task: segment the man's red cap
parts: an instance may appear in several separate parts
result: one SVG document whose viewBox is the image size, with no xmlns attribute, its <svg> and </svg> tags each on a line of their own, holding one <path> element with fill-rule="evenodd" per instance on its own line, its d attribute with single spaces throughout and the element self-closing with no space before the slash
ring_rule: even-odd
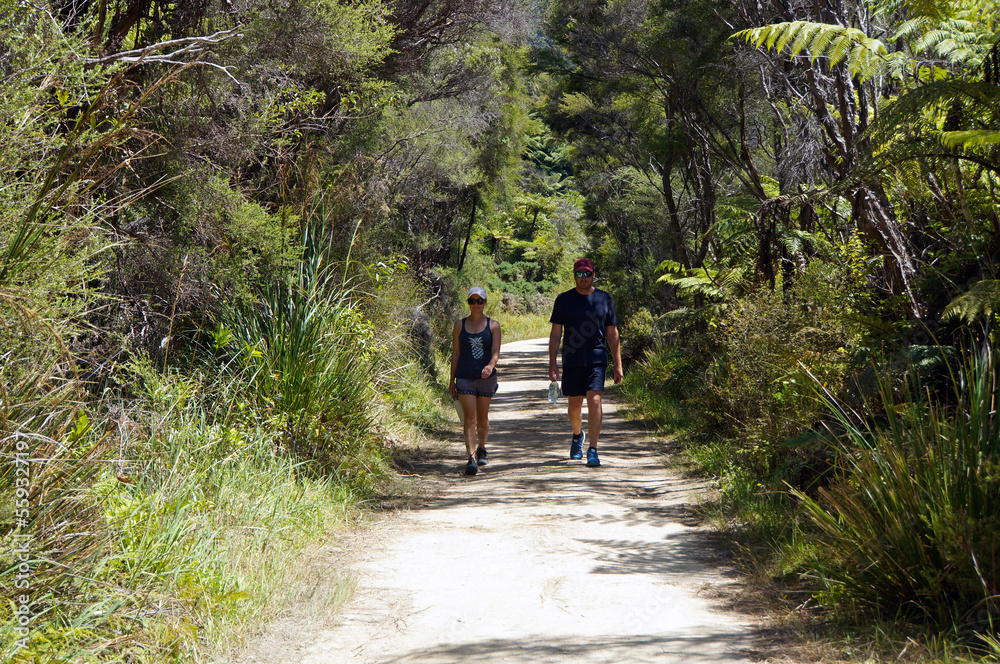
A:
<svg viewBox="0 0 1000 664">
<path fill-rule="evenodd" d="M 595 269 L 594 264 L 591 259 L 587 258 L 581 258 L 576 260 L 573 267 L 574 271 L 583 270 L 588 270 L 594 273 Z"/>
</svg>

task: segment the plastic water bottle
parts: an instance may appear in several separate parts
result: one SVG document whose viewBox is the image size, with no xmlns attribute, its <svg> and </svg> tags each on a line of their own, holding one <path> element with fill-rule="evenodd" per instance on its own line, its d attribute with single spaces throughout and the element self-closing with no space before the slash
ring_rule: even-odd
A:
<svg viewBox="0 0 1000 664">
<path fill-rule="evenodd" d="M 548 389 L 548 398 L 549 402 L 555 403 L 558 398 L 560 390 L 559 385 L 557 381 L 550 381 Z"/>
</svg>

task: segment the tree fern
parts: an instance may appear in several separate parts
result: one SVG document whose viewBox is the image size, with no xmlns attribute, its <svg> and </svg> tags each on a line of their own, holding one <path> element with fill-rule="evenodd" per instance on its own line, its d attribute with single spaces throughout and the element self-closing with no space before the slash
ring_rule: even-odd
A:
<svg viewBox="0 0 1000 664">
<path fill-rule="evenodd" d="M 868 36 L 859 29 L 836 25 L 804 21 L 791 21 L 740 31 L 735 36 L 741 38 L 756 47 L 793 56 L 808 56 L 812 64 L 824 57 L 832 67 L 845 61 L 851 73 L 863 80 L 869 80 L 889 68 L 892 63 L 888 50 L 882 42 Z"/>
<path fill-rule="evenodd" d="M 779 234 L 777 240 L 785 249 L 789 254 L 798 254 L 804 252 L 807 244 L 815 246 L 825 245 L 829 244 L 825 237 L 812 232 L 796 229 L 786 229 Z"/>
<path fill-rule="evenodd" d="M 900 24 L 893 35 L 893 40 L 917 40 L 929 26 L 933 25 L 931 19 L 925 16 L 917 16 L 919 17 L 907 20 Z"/>
<path fill-rule="evenodd" d="M 981 319 L 988 319 L 1000 312 L 1000 280 L 986 279 L 975 284 L 965 293 L 952 300 L 945 308 L 942 314 L 942 320 L 957 318 L 966 323 L 971 323 Z"/>
<path fill-rule="evenodd" d="M 984 28 L 982 24 L 962 19 L 943 21 L 914 43 L 914 48 L 919 51 L 926 51 L 950 63 L 967 65 L 974 67 L 979 65 L 988 54 L 993 43 L 993 34 Z"/>
<path fill-rule="evenodd" d="M 744 272 L 742 268 L 713 269 L 705 267 L 687 270 L 680 264 L 674 261 L 667 260 L 662 262 L 658 269 L 664 273 L 657 281 L 673 285 L 677 290 L 678 296 L 682 298 L 700 296 L 714 300 L 726 300 L 734 294 L 743 280 Z"/>
<path fill-rule="evenodd" d="M 911 90 L 883 108 L 869 130 L 870 137 L 876 160 L 882 163 L 894 162 L 905 156 L 924 155 L 937 151 L 930 145 L 915 145 L 911 135 L 919 134 L 949 148 L 981 149 L 996 145 L 1000 139 L 997 135 L 1000 124 L 1000 87 L 981 81 L 948 80 L 923 84 Z M 975 120 L 967 120 L 965 128 L 943 131 L 938 128 L 948 110 L 956 103 L 965 106 L 964 116 Z"/>
</svg>

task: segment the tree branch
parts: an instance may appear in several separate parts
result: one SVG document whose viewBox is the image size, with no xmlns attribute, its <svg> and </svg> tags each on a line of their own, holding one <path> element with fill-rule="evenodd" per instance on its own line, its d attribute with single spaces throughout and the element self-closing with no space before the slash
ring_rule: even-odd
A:
<svg viewBox="0 0 1000 664">
<path fill-rule="evenodd" d="M 84 58 L 84 65 L 89 67 L 110 64 L 116 62 L 136 63 L 141 62 L 171 64 L 193 64 L 209 66 L 221 70 L 234 81 L 239 83 L 228 71 L 229 67 L 201 61 L 187 62 L 179 62 L 174 59 L 181 55 L 202 53 L 210 46 L 220 44 L 231 39 L 244 36 L 239 31 L 244 26 L 238 26 L 229 30 L 217 32 L 211 35 L 181 38 L 160 42 L 146 47 L 111 54 L 95 58 Z M 168 49 L 177 49 L 167 53 L 158 53 Z"/>
</svg>

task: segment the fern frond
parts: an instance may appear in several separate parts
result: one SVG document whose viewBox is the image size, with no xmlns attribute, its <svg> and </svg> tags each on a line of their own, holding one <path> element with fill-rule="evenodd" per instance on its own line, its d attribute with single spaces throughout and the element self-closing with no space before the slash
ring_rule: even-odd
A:
<svg viewBox="0 0 1000 664">
<path fill-rule="evenodd" d="M 832 40 L 827 54 L 829 58 L 831 66 L 835 65 L 844 60 L 851 51 L 852 43 L 846 39 L 840 38 Z"/>
<path fill-rule="evenodd" d="M 949 80 L 927 83 L 911 90 L 883 108 L 869 130 L 868 134 L 874 149 L 880 150 L 897 141 L 904 129 L 922 123 L 926 125 L 925 114 L 933 108 L 946 109 L 955 102 L 967 103 L 970 109 L 969 116 L 981 117 L 986 126 L 997 126 L 1000 121 L 1000 87 L 981 81 L 967 81 Z"/>
<path fill-rule="evenodd" d="M 774 37 L 767 40 L 768 48 L 780 52 L 784 51 L 789 42 L 794 39 L 792 54 L 796 54 L 800 52 L 801 48 L 808 36 L 808 27 L 806 23 L 797 21 L 789 24 L 788 30 L 776 31 Z M 799 50 L 796 50 L 796 44 L 799 44 Z"/>
<path fill-rule="evenodd" d="M 935 29 L 929 31 L 914 42 L 914 48 L 918 51 L 928 51 L 950 63 L 974 67 L 978 67 L 988 55 L 995 41 L 994 33 L 984 29 L 983 24 L 962 20 L 949 20 L 939 23 Z"/>
<path fill-rule="evenodd" d="M 686 277 L 673 277 L 667 281 L 674 286 L 685 295 L 689 295 L 700 294 L 709 297 L 719 297 L 720 293 L 719 289 L 711 282 L 700 276 L 690 276 Z"/>
<path fill-rule="evenodd" d="M 959 148 L 974 149 L 987 147 L 996 145 L 1000 145 L 1000 131 L 996 130 L 967 130 L 965 131 L 949 131 L 941 132 L 940 137 L 942 144 L 949 148 Z"/>
<path fill-rule="evenodd" d="M 680 297 L 689 297 L 697 295 L 716 300 L 724 300 L 735 293 L 744 279 L 744 270 L 740 268 L 733 268 L 718 270 L 706 268 L 700 268 L 692 270 L 667 273 L 658 278 L 658 282 L 670 284 L 676 288 Z"/>
<path fill-rule="evenodd" d="M 835 40 L 837 33 L 833 31 L 821 31 L 816 37 L 811 45 L 812 57 L 810 61 L 814 63 L 819 54 L 825 53 L 831 41 Z"/>
<path fill-rule="evenodd" d="M 667 259 L 663 261 L 657 266 L 657 270 L 669 274 L 681 274 L 686 270 L 679 262 Z"/>
<path fill-rule="evenodd" d="M 846 61 L 852 75 L 868 80 L 884 71 L 890 63 L 887 48 L 880 40 L 869 37 L 859 29 L 830 24 L 801 21 L 795 21 L 768 25 L 738 32 L 734 35 L 757 47 L 794 57 L 808 52 L 811 63 L 824 56 L 831 67 Z"/>
<path fill-rule="evenodd" d="M 897 28 L 892 38 L 893 40 L 906 39 L 910 39 L 921 33 L 926 27 L 932 23 L 927 17 L 919 16 L 918 17 L 905 21 Z"/>
<path fill-rule="evenodd" d="M 793 55 L 797 55 L 808 49 L 810 43 L 813 39 L 815 31 L 810 25 L 804 25 L 797 30 L 797 34 L 789 52 Z M 785 44 L 780 39 L 774 50 L 779 53 L 785 50 Z"/>
<path fill-rule="evenodd" d="M 825 243 L 825 238 L 804 230 L 794 229 L 789 229 L 784 231 L 778 236 L 778 240 L 790 254 L 797 254 L 804 250 L 806 243 L 816 245 Z"/>
<path fill-rule="evenodd" d="M 731 268 L 719 272 L 715 277 L 715 282 L 719 289 L 725 294 L 730 294 L 736 291 L 743 283 L 745 276 L 745 270 L 742 268 Z"/>
<path fill-rule="evenodd" d="M 906 72 L 910 69 L 913 64 L 912 60 L 908 57 L 906 53 L 900 52 L 892 52 L 887 57 L 888 61 L 885 68 L 885 74 L 897 80 L 901 80 Z"/>
<path fill-rule="evenodd" d="M 973 285 L 970 290 L 951 301 L 945 308 L 941 316 L 942 320 L 957 318 L 966 323 L 973 323 L 978 319 L 991 317 L 1000 311 L 1000 280 L 986 279 Z"/>
<path fill-rule="evenodd" d="M 665 313 L 659 316 L 658 321 L 666 327 L 676 329 L 699 322 L 706 322 L 710 324 L 724 315 L 730 306 L 725 303 L 711 303 L 698 308 L 684 306 Z"/>
</svg>

